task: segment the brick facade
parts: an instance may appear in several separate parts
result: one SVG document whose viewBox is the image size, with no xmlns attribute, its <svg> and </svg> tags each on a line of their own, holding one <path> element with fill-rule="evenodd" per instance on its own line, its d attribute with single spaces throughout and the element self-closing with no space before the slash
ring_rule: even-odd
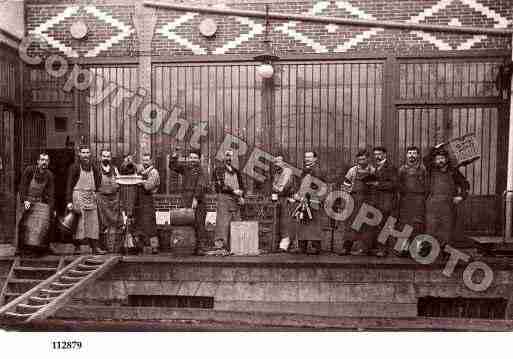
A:
<svg viewBox="0 0 513 359">
<path fill-rule="evenodd" d="M 72 57 L 87 57 L 130 56 L 137 47 L 137 37 L 133 20 L 136 15 L 135 1 L 99 1 L 86 5 L 79 1 L 48 0 L 44 1 L 28 0 L 26 6 L 27 32 L 41 34 L 45 40 L 33 49 L 57 52 Z M 506 37 L 483 35 L 435 33 L 430 32 L 358 27 L 298 22 L 272 21 L 270 35 L 277 54 L 333 54 L 350 52 L 385 51 L 400 53 L 416 53 L 424 51 L 437 51 L 483 49 L 506 49 L 510 47 L 510 39 Z M 303 14 L 372 20 L 384 20 L 419 23 L 496 28 L 513 27 L 513 8 L 508 0 L 411 0 L 401 1 L 374 0 L 310 1 L 274 1 L 271 5 L 271 11 L 284 13 Z M 265 28 L 263 19 L 213 15 L 157 9 L 157 21 L 152 43 L 152 54 L 172 56 L 191 55 L 251 55 L 261 49 Z M 88 23 L 89 33 L 86 40 L 72 40 L 67 28 L 78 19 Z M 213 18 L 219 27 L 214 38 L 205 38 L 199 33 L 198 24 L 206 17 Z M 263 11 L 264 6 L 260 1 L 248 2 L 244 1 L 223 5 L 227 8 Z"/>
</svg>

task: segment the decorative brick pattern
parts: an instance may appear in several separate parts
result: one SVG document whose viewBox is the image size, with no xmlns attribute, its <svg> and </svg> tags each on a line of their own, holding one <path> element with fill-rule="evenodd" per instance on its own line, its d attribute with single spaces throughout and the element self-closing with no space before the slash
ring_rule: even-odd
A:
<svg viewBox="0 0 513 359">
<path fill-rule="evenodd" d="M 86 5 L 88 6 L 72 5 L 68 6 L 62 5 L 36 5 L 28 4 L 26 13 L 28 33 L 39 38 L 40 42 L 33 44 L 29 50 L 32 54 L 51 53 L 57 53 L 72 58 L 106 56 L 126 56 L 132 54 L 137 47 L 137 41 L 132 19 L 134 15 L 133 6 Z M 86 23 L 89 31 L 87 37 L 82 40 L 76 40 L 72 38 L 69 30 L 72 24 L 77 21 L 82 21 Z"/>
<path fill-rule="evenodd" d="M 30 33 L 41 35 L 42 42 L 34 46 L 32 50 L 57 52 L 71 57 L 120 56 L 130 55 L 138 46 L 132 18 L 136 16 L 133 1 L 121 1 L 121 5 L 113 5 L 109 2 L 85 6 L 77 1 L 52 0 L 40 1 L 27 1 L 27 27 Z M 331 53 L 371 51 L 391 51 L 403 53 L 413 52 L 479 49 L 508 49 L 511 41 L 506 37 L 465 34 L 454 34 L 374 28 L 272 20 L 270 35 L 275 50 L 278 54 Z M 295 2 L 273 0 L 270 11 L 284 13 L 307 14 L 348 18 L 385 20 L 405 22 L 500 28 L 513 27 L 513 8 L 509 0 L 308 0 Z M 263 19 L 182 12 L 159 8 L 156 12 L 157 24 L 152 43 L 152 55 L 231 55 L 242 54 L 253 55 L 261 51 L 265 28 Z M 79 18 L 87 22 L 91 30 L 87 40 L 78 42 L 70 38 L 68 27 Z M 206 17 L 214 19 L 219 26 L 215 36 L 208 38 L 201 36 L 198 29 L 199 23 Z M 263 4 L 246 2 L 235 3 L 213 5 L 233 9 L 264 10 Z"/>
</svg>

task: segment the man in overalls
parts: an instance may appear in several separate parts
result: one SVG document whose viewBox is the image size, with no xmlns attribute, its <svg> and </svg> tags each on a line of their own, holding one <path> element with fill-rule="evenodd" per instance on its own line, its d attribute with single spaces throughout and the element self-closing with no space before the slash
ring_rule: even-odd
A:
<svg viewBox="0 0 513 359">
<path fill-rule="evenodd" d="M 101 153 L 100 170 L 102 178 L 100 187 L 98 193 L 98 207 L 100 222 L 100 229 L 101 235 L 108 251 L 113 251 L 116 241 L 116 237 L 121 221 L 119 198 L 119 186 L 114 179 L 119 175 L 118 169 L 111 164 L 112 158 L 111 151 L 105 148 Z"/>
<path fill-rule="evenodd" d="M 427 180 L 427 189 L 428 194 L 426 202 L 426 232 L 438 240 L 441 248 L 442 248 L 451 241 L 456 217 L 456 207 L 467 197 L 470 187 L 469 183 L 459 171 L 457 168 L 452 167 L 449 163 L 448 152 L 444 149 L 436 146 L 425 159 L 428 173 Z"/>
<path fill-rule="evenodd" d="M 413 229 L 412 238 L 419 234 L 424 233 L 425 221 L 425 211 L 427 171 L 421 160 L 419 147 L 411 146 L 406 149 L 406 161 L 399 169 L 399 221 L 401 226 L 410 225 Z M 408 244 L 405 240 L 399 254 L 404 255 L 408 249 Z"/>
<path fill-rule="evenodd" d="M 135 208 L 135 232 L 138 239 L 137 244 L 139 252 L 142 252 L 144 244 L 150 244 L 152 254 L 158 254 L 159 244 L 157 235 L 156 216 L 154 202 L 154 194 L 157 193 L 160 186 L 160 178 L 158 170 L 154 167 L 152 158 L 150 154 L 143 154 L 141 158 L 143 164 L 137 168 L 143 180 L 139 185 L 137 199 L 137 204 Z"/>
<path fill-rule="evenodd" d="M 199 251 L 198 245 L 205 236 L 205 222 L 207 210 L 206 209 L 205 196 L 208 186 L 208 180 L 201 166 L 201 152 L 198 150 L 191 150 L 188 159 L 187 164 L 180 163 L 177 151 L 174 152 L 170 158 L 169 165 L 170 169 L 182 175 L 182 197 L 184 206 L 188 208 L 193 208 L 195 213 L 195 233 L 197 238 L 195 252 Z"/>
<path fill-rule="evenodd" d="M 370 163 L 370 153 L 365 149 L 360 149 L 356 156 L 356 165 L 350 168 L 345 177 L 344 184 L 349 191 L 354 201 L 354 209 L 350 217 L 348 218 L 346 227 L 347 231 L 343 244 L 343 248 L 338 255 L 345 255 L 349 254 L 356 255 L 368 255 L 370 250 L 373 231 L 369 228 L 364 227 L 359 231 L 354 230 L 351 226 L 359 210 L 363 203 L 371 204 L 371 199 L 369 189 L 367 184 L 370 180 L 374 180 L 375 169 Z M 353 245 L 356 248 L 353 250 Z"/>
<path fill-rule="evenodd" d="M 24 213 L 20 225 L 21 229 L 20 233 L 23 239 L 20 243 L 20 248 L 23 253 L 28 252 L 38 254 L 42 254 L 47 248 L 47 236 L 50 225 L 50 217 L 54 207 L 54 177 L 52 173 L 48 168 L 49 162 L 49 155 L 45 153 L 41 153 L 36 165 L 29 166 L 24 170 L 21 181 L 20 193 L 20 197 L 23 203 Z"/>
<path fill-rule="evenodd" d="M 105 254 L 105 251 L 99 248 L 99 223 L 97 203 L 97 192 L 101 185 L 101 175 L 97 167 L 91 160 L 91 152 L 88 146 L 82 145 L 79 149 L 79 162 L 71 165 L 69 171 L 66 196 L 68 204 L 66 209 L 76 211 L 79 215 L 78 223 L 74 237 L 77 246 L 83 241 L 88 242 L 91 248 L 93 254 Z"/>
<path fill-rule="evenodd" d="M 217 196 L 216 222 L 215 233 L 215 247 L 219 250 L 229 250 L 230 225 L 232 221 L 239 221 L 241 218 L 241 207 L 244 202 L 244 194 L 245 190 L 243 181 L 240 172 L 232 166 L 233 151 L 229 150 L 225 152 L 225 157 L 222 165 L 215 168 L 213 176 L 213 180 Z"/>
</svg>

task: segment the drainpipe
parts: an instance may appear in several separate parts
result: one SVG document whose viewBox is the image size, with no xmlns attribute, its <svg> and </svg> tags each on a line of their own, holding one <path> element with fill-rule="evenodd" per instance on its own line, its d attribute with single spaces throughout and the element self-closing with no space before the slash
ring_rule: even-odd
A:
<svg viewBox="0 0 513 359">
<path fill-rule="evenodd" d="M 513 208 L 513 75 L 511 76 L 510 101 L 509 126 L 508 147 L 507 177 L 507 181 L 505 201 L 505 242 L 512 242 L 512 230 Z M 512 50 L 512 60 L 513 58 L 513 35 L 511 40 Z"/>
</svg>

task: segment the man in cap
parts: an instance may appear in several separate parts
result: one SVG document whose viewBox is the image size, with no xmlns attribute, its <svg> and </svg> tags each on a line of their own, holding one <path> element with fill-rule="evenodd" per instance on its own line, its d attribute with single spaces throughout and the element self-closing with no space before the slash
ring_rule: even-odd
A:
<svg viewBox="0 0 513 359">
<path fill-rule="evenodd" d="M 136 235 L 138 240 L 137 243 L 139 252 L 142 252 L 144 244 L 150 245 L 152 254 L 157 254 L 159 249 L 159 243 L 157 235 L 156 217 L 154 201 L 154 194 L 157 193 L 160 186 L 160 178 L 158 170 L 154 166 L 153 160 L 150 154 L 146 153 L 141 156 L 142 165 L 137 166 L 138 174 L 142 176 L 142 182 L 138 185 L 137 202 L 134 213 L 135 221 L 134 226 Z"/>
<path fill-rule="evenodd" d="M 237 169 L 232 166 L 233 151 L 227 150 L 222 165 L 215 168 L 213 175 L 213 180 L 217 196 L 217 209 L 215 235 L 215 247 L 218 249 L 228 249 L 229 245 L 230 223 L 241 219 L 240 207 L 244 202 L 243 198 L 245 190 L 241 174 Z"/>
<path fill-rule="evenodd" d="M 294 181 L 292 169 L 283 161 L 283 156 L 276 156 L 273 163 L 274 169 L 273 173 L 272 194 L 272 200 L 279 200 L 279 227 L 280 241 L 279 248 L 283 251 L 287 251 L 291 242 L 291 236 L 293 236 L 293 222 L 291 217 L 291 213 L 293 209 Z"/>
<path fill-rule="evenodd" d="M 300 177 L 299 190 L 293 195 L 296 201 L 305 203 L 308 207 L 308 212 L 303 214 L 303 218 L 311 214 L 312 218 L 305 221 L 300 221 L 297 225 L 297 230 L 296 235 L 298 247 L 300 253 L 317 254 L 321 253 L 321 242 L 324 237 L 322 216 L 324 212 L 323 207 L 323 202 L 324 198 L 327 193 L 321 194 L 318 181 L 322 181 L 324 177 L 319 164 L 317 153 L 314 151 L 307 151 L 304 155 L 304 163 L 302 172 Z"/>
<path fill-rule="evenodd" d="M 368 182 L 375 180 L 375 168 L 370 162 L 370 155 L 368 150 L 364 149 L 360 149 L 356 155 L 356 165 L 350 168 L 346 174 L 344 183 L 351 194 L 354 201 L 354 209 L 351 215 L 346 222 L 347 231 L 343 243 L 343 248 L 338 255 L 345 255 L 349 254 L 356 255 L 368 255 L 371 248 L 373 231 L 372 229 L 366 226 L 362 227 L 359 231 L 352 229 L 352 225 L 361 206 L 365 203 L 370 204 L 372 200 Z"/>
<path fill-rule="evenodd" d="M 192 207 L 195 212 L 195 228 L 197 243 L 205 236 L 205 227 L 206 209 L 205 196 L 208 186 L 208 180 L 201 166 L 201 151 L 193 149 L 189 153 L 187 164 L 180 163 L 177 148 L 170 158 L 169 165 L 170 169 L 182 175 L 182 191 L 181 191 L 183 202 L 185 207 Z M 197 252 L 198 248 L 194 250 Z"/>
<path fill-rule="evenodd" d="M 427 170 L 427 189 L 426 212 L 426 232 L 439 241 L 441 248 L 450 242 L 452 238 L 456 216 L 456 207 L 467 197 L 470 187 L 469 183 L 457 168 L 455 168 L 450 164 L 448 152 L 440 145 L 433 148 L 425 159 L 425 163 Z"/>
</svg>

